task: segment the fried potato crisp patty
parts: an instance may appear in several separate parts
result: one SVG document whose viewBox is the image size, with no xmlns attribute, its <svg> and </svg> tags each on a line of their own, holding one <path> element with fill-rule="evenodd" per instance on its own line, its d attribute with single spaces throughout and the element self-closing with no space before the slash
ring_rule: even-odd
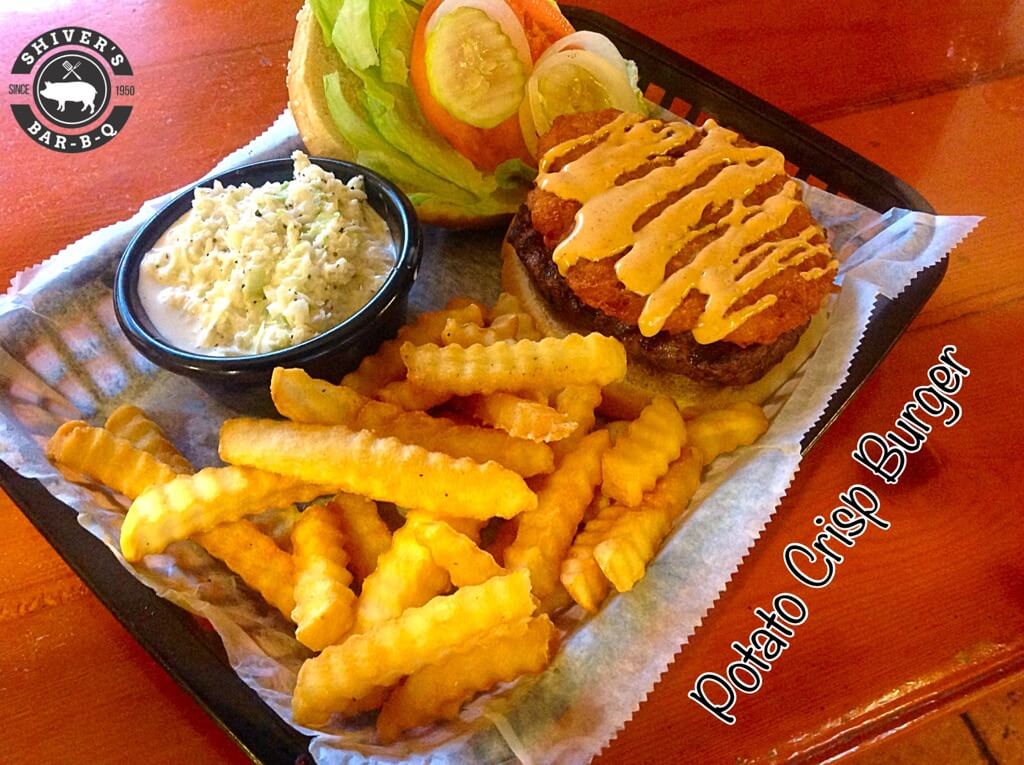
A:
<svg viewBox="0 0 1024 765">
<path fill-rule="evenodd" d="M 767 294 L 778 297 L 774 304 L 753 316 L 727 335 L 725 340 L 742 347 L 771 344 L 786 333 L 805 325 L 818 310 L 833 287 L 834 269 L 828 269 L 818 278 L 804 279 L 799 272 L 817 268 L 826 269 L 830 261 L 829 255 L 819 254 L 775 274 L 747 293 L 734 305 L 734 310 L 749 306 Z M 585 304 L 631 326 L 636 326 L 647 297 L 627 289 L 616 276 L 615 264 L 622 255 L 596 260 L 582 259 L 571 266 L 563 278 L 576 296 Z M 534 188 L 526 198 L 533 226 L 543 237 L 545 245 L 552 250 L 571 232 L 580 203 Z M 616 118 L 620 112 L 609 110 L 568 115 L 557 118 L 550 131 L 540 139 L 539 149 L 542 154 L 563 142 L 592 133 Z M 704 294 L 692 289 L 670 316 L 663 331 L 672 334 L 690 331 L 695 327 L 708 299 Z M 805 205 L 800 204 L 783 225 L 743 252 L 766 242 L 785 240 L 796 235 L 815 222 Z M 633 227 L 638 230 L 656 217 L 661 210 L 693 190 L 709 183 L 725 165 L 708 168 L 691 186 L 678 189 L 641 216 Z M 687 265 L 707 245 L 722 234 L 719 228 L 686 243 L 668 263 L 666 276 Z M 699 131 L 690 142 L 665 156 L 653 157 L 644 165 L 616 179 L 617 186 L 639 177 L 694 148 L 704 135 Z M 748 206 L 758 204 L 780 191 L 788 176 L 779 175 L 750 191 L 742 201 Z M 734 203 L 730 202 L 720 207 L 705 209 L 697 228 L 716 223 L 729 213 Z M 592 149 L 593 144 L 574 149 L 561 160 L 562 166 Z M 819 233 L 809 240 L 812 245 L 823 242 L 825 237 Z M 739 146 L 753 146 L 740 138 Z M 760 259 L 754 259 L 749 268 L 755 268 Z"/>
</svg>

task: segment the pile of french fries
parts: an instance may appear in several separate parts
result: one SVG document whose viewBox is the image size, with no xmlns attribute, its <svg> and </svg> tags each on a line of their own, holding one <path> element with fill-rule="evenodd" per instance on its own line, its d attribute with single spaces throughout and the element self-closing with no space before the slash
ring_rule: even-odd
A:
<svg viewBox="0 0 1024 765">
<path fill-rule="evenodd" d="M 219 447 L 224 466 L 195 469 L 139 408 L 122 405 L 98 428 L 78 420 L 63 424 L 46 447 L 49 459 L 75 480 L 97 482 L 130 499 L 119 542 L 126 561 L 137 562 L 185 539 L 200 544 L 295 625 L 295 638 L 315 653 L 300 670 L 292 699 L 295 722 L 321 728 L 333 718 L 379 709 L 376 722 L 380 742 L 390 742 L 409 729 L 457 716 L 463 704 L 479 693 L 547 667 L 559 635 L 548 614 L 575 603 L 594 613 L 611 591 L 626 592 L 636 584 L 698 487 L 702 468 L 721 454 L 756 440 L 768 426 L 761 408 L 741 404 L 686 420 L 668 398 L 655 398 L 635 420 L 606 422 L 599 416 L 602 388 L 626 376 L 626 354 L 618 340 L 597 334 L 542 339 L 513 297 L 504 294 L 490 311 L 472 300 L 456 300 L 443 310 L 420 315 L 336 386 L 295 369 L 275 369 L 270 392 L 282 420 L 239 418 L 223 423 Z M 259 530 L 250 516 L 297 503 L 307 503 L 282 545 Z M 403 520 L 390 526 L 381 515 L 392 503 Z"/>
</svg>

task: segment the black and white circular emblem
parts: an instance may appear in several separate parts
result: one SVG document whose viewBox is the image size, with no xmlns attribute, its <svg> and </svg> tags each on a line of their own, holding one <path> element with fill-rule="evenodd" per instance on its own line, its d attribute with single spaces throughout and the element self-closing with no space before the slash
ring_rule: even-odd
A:
<svg viewBox="0 0 1024 765">
<path fill-rule="evenodd" d="M 55 151 L 71 153 L 92 150 L 109 143 L 123 128 L 131 112 L 135 89 L 132 69 L 123 50 L 105 35 L 80 27 L 62 27 L 39 35 L 23 48 L 13 66 L 8 91 L 11 111 L 23 131 L 38 144 Z"/>
</svg>

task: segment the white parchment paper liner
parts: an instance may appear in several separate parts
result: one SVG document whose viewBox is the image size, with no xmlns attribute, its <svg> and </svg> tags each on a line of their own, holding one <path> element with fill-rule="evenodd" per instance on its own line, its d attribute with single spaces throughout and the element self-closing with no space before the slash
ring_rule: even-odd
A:
<svg viewBox="0 0 1024 765">
<path fill-rule="evenodd" d="M 356 718 L 326 734 L 317 733 L 310 751 L 322 763 L 412 762 L 585 762 L 598 752 L 630 718 L 710 608 L 770 518 L 798 468 L 801 440 L 844 380 L 878 295 L 895 298 L 920 270 L 941 260 L 980 219 L 941 217 L 895 210 L 882 215 L 809 186 L 805 197 L 816 218 L 826 227 L 842 262 L 842 292 L 835 298 L 827 331 L 815 356 L 767 403 L 773 426 L 757 444 L 713 463 L 687 517 L 682 520 L 633 592 L 610 598 L 599 614 L 585 621 L 577 608 L 558 619 L 567 633 L 556 659 L 544 674 L 476 700 L 455 723 L 437 726 L 390 748 L 374 745 L 371 717 Z M 22 475 L 39 479 L 52 494 L 77 510 L 80 523 L 106 545 L 138 579 L 181 606 L 209 619 L 222 638 L 231 662 L 241 678 L 284 719 L 290 722 L 290 693 L 299 664 L 310 654 L 295 642 L 284 620 L 196 545 L 183 542 L 133 568 L 122 561 L 117 544 L 124 499 L 69 483 L 47 463 L 41 447 L 60 423 L 74 416 L 99 421 L 120 403 L 130 401 L 147 409 L 196 465 L 216 464 L 217 424 L 231 413 L 187 380 L 155 368 L 132 349 L 115 323 L 110 292 L 116 260 L 136 229 L 176 192 L 146 202 L 134 217 L 90 234 L 41 264 L 18 275 L 0 305 L 0 458 Z M 497 296 L 500 232 L 456 233 L 428 229 L 424 265 L 412 295 L 413 310 L 433 309 L 458 293 L 490 300 Z M 262 136 L 225 158 L 211 174 L 249 161 L 286 156 L 302 144 L 287 110 Z M 273 535 L 286 535 L 292 514 L 267 512 L 260 520 Z"/>
</svg>

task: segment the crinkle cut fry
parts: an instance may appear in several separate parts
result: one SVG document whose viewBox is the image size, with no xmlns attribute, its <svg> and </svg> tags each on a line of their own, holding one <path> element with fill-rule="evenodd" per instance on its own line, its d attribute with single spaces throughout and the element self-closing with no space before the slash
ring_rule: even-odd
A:
<svg viewBox="0 0 1024 765">
<path fill-rule="evenodd" d="M 331 715 L 379 686 L 388 686 L 476 640 L 483 638 L 502 623 L 524 619 L 533 613 L 535 605 L 527 572 L 515 572 L 505 576 L 495 577 L 479 585 L 461 588 L 451 595 L 436 597 L 420 608 L 409 608 L 398 617 L 377 626 L 368 632 L 351 636 L 339 645 L 328 647 L 318 656 L 305 662 L 300 670 L 293 698 L 293 718 L 300 724 L 317 726 L 325 723 Z"/>
<path fill-rule="evenodd" d="M 364 632 L 381 623 L 400 616 L 406 609 L 423 605 L 432 598 L 445 592 L 449 585 L 449 577 L 446 571 L 435 563 L 429 550 L 420 543 L 416 535 L 415 524 L 408 522 L 394 533 L 390 548 L 378 557 L 376 569 L 365 579 L 357 605 L 354 632 L 359 633 Z"/>
<path fill-rule="evenodd" d="M 592 430 L 596 423 L 596 410 L 602 400 L 601 386 L 593 385 L 569 385 L 555 395 L 554 408 L 577 425 L 570 435 L 552 446 L 556 458 L 560 459 L 576 448 L 580 440 Z"/>
<path fill-rule="evenodd" d="M 479 584 L 494 576 L 501 575 L 504 571 L 487 552 L 479 548 L 472 538 L 461 533 L 442 520 L 436 520 L 419 513 L 410 513 L 417 540 L 427 548 L 435 564 L 446 571 L 455 587 Z"/>
<path fill-rule="evenodd" d="M 487 428 L 458 424 L 445 418 L 431 416 L 421 411 L 407 411 L 399 406 L 367 398 L 342 385 L 335 385 L 310 377 L 304 370 L 276 368 L 272 378 L 271 393 L 279 413 L 295 422 L 328 425 L 345 425 L 355 429 L 370 430 L 382 437 L 394 437 L 403 442 L 458 457 L 468 457 L 478 462 L 494 461 L 525 477 L 550 472 L 554 467 L 554 457 L 549 447 Z"/>
<path fill-rule="evenodd" d="M 116 436 L 129 441 L 136 448 L 154 455 L 157 459 L 166 464 L 177 473 L 191 473 L 194 469 L 190 462 L 182 456 L 175 446 L 169 441 L 156 423 L 146 416 L 145 412 L 136 406 L 124 404 L 115 409 L 108 417 L 104 427 Z"/>
<path fill-rule="evenodd" d="M 543 600 L 557 588 L 561 563 L 572 543 L 573 537 L 587 507 L 593 499 L 595 490 L 601 481 L 601 460 L 609 444 L 608 432 L 600 430 L 586 436 L 575 451 L 567 454 L 554 473 L 546 477 L 538 495 L 538 509 L 521 514 L 516 539 L 504 552 L 504 564 L 508 569 L 525 568 L 530 572 L 534 593 Z"/>
<path fill-rule="evenodd" d="M 378 558 L 376 569 L 364 580 L 357 606 L 354 633 L 364 632 L 377 624 L 399 616 L 405 609 L 423 605 L 433 597 L 448 590 L 450 582 L 447 572 L 435 563 L 429 550 L 420 543 L 416 533 L 416 526 L 422 520 L 429 519 L 443 521 L 475 544 L 479 540 L 480 522 L 465 518 L 435 518 L 423 513 L 412 512 L 407 515 L 405 524 L 394 533 L 391 546 Z"/>
<path fill-rule="evenodd" d="M 638 419 L 630 423 L 625 434 L 617 439 L 614 446 L 604 455 L 602 492 L 619 502 L 634 507 L 641 502 L 644 492 L 651 490 L 668 468 L 669 464 L 677 458 L 686 442 L 686 430 L 683 419 L 675 403 L 668 398 L 659 396 L 646 406 Z"/>
<path fill-rule="evenodd" d="M 297 422 L 316 424 L 350 424 L 367 401 L 367 397 L 344 385 L 335 385 L 312 377 L 302 369 L 276 367 L 272 374 L 270 390 L 272 399 L 278 412 L 287 419 Z"/>
<path fill-rule="evenodd" d="M 619 515 L 604 535 L 604 539 L 594 547 L 594 558 L 602 571 L 619 592 L 629 591 L 644 575 L 647 565 L 653 558 L 676 518 L 684 511 L 699 485 L 702 463 L 700 451 L 688 446 L 658 482 L 654 489 L 646 494 L 639 506 Z"/>
<path fill-rule="evenodd" d="M 151 486 L 132 503 L 122 525 L 120 543 L 122 552 L 128 561 L 136 562 L 146 555 L 160 552 L 169 544 L 267 509 L 311 500 L 326 494 L 333 494 L 336 489 L 329 485 L 315 485 L 302 480 L 247 467 L 228 466 L 206 468 L 193 475 L 180 475 L 161 485 Z"/>
<path fill-rule="evenodd" d="M 353 577 L 346 567 L 348 563 L 342 523 L 338 519 L 332 504 L 323 503 L 309 506 L 301 515 L 292 532 L 292 542 L 295 571 L 294 586 L 295 607 L 291 614 L 297 626 L 295 638 L 315 652 L 338 642 L 348 633 L 355 620 L 356 597 L 350 587 Z"/>
<path fill-rule="evenodd" d="M 443 404 L 451 398 L 450 393 L 423 386 L 405 379 L 389 383 L 377 391 L 377 398 L 384 402 L 397 406 L 407 411 L 424 411 Z"/>
<path fill-rule="evenodd" d="M 544 336 L 539 332 L 531 315 L 523 310 L 522 305 L 516 297 L 508 293 L 502 292 L 489 313 L 489 317 L 492 323 L 496 322 L 502 316 L 514 316 L 517 321 L 517 328 L 516 339 L 524 339 L 539 340 Z"/>
<path fill-rule="evenodd" d="M 392 541 L 391 531 L 380 517 L 376 503 L 372 500 L 352 494 L 339 493 L 329 501 L 343 535 L 345 548 L 349 558 L 349 567 L 360 582 L 366 579 L 376 568 L 379 557 L 391 547 Z"/>
<path fill-rule="evenodd" d="M 594 427 L 596 420 L 595 412 L 602 399 L 600 385 L 590 384 L 592 385 L 570 385 L 558 392 L 555 398 L 555 409 L 564 414 L 579 425 L 580 430 L 584 435 Z"/>
<path fill-rule="evenodd" d="M 353 431 L 343 426 L 325 426 L 241 418 L 225 422 L 221 429 L 220 455 L 226 462 L 252 466 L 315 483 L 335 485 L 340 490 L 438 514 L 479 518 L 510 517 L 536 506 L 536 498 L 521 476 L 493 462 L 483 464 L 405 444 L 393 438 L 379 438 L 369 431 Z"/>
<path fill-rule="evenodd" d="M 403 442 L 420 446 L 431 451 L 443 452 L 453 457 L 467 457 L 477 462 L 493 461 L 525 477 L 546 473 L 554 469 L 554 455 L 547 445 L 516 437 L 503 432 L 477 426 L 460 424 L 446 418 L 434 417 L 423 412 L 407 412 L 382 402 L 370 401 L 360 411 L 355 423 L 358 428 L 371 430 L 379 435 L 394 437 Z"/>
<path fill-rule="evenodd" d="M 471 396 L 463 400 L 466 410 L 475 418 L 493 427 L 504 431 L 513 437 L 540 442 L 548 442 L 557 441 L 569 437 L 579 426 L 567 415 L 543 403 L 525 399 L 510 393 L 497 392 L 489 394 Z"/>
<path fill-rule="evenodd" d="M 739 402 L 726 408 L 706 412 L 687 422 L 687 441 L 701 452 L 704 464 L 708 464 L 720 455 L 753 443 L 767 430 L 769 423 L 762 408 L 754 404 L 746 402 Z"/>
<path fill-rule="evenodd" d="M 537 328 L 533 318 L 530 314 L 524 312 L 517 314 L 518 324 L 518 329 L 516 339 L 521 340 L 525 339 L 532 340 L 541 340 L 545 335 Z"/>
<path fill-rule="evenodd" d="M 211 555 L 220 560 L 233 572 L 289 620 L 295 606 L 293 590 L 294 569 L 292 556 L 281 550 L 270 537 L 263 533 L 250 521 L 244 519 L 219 525 L 209 531 L 196 534 L 192 537 Z"/>
<path fill-rule="evenodd" d="M 489 345 L 499 342 L 516 339 L 519 327 L 519 317 L 515 315 L 505 315 L 497 317 L 487 328 L 474 323 L 461 323 L 451 317 L 447 322 L 441 340 L 441 345 L 454 345 L 469 346 L 475 344 Z"/>
<path fill-rule="evenodd" d="M 87 476 L 133 500 L 149 487 L 171 481 L 177 474 L 173 469 L 148 452 L 137 448 L 129 441 L 114 435 L 104 428 L 92 427 L 82 421 L 69 421 L 60 426 L 50 439 L 46 448 L 47 457 L 54 463 Z"/>
<path fill-rule="evenodd" d="M 342 381 L 343 385 L 364 396 L 372 396 L 381 388 L 390 383 L 400 379 L 404 373 L 404 365 L 401 360 L 400 351 L 401 346 L 404 341 L 396 338 L 382 342 L 375 354 L 365 357 L 356 370 L 345 375 Z"/>
<path fill-rule="evenodd" d="M 280 549 L 274 541 L 248 520 L 241 520 L 223 524 L 193 537 L 208 553 L 222 562 L 265 600 L 289 619 L 294 605 L 292 580 L 294 571 L 292 557 Z M 177 451 L 171 442 L 163 438 L 159 427 L 139 408 L 126 405 L 117 409 L 108 419 L 105 427 L 119 437 L 127 438 L 134 446 L 160 458 L 177 456 L 182 464 L 188 466 L 187 474 L 191 472 L 191 466 Z"/>
<path fill-rule="evenodd" d="M 432 344 L 417 346 L 407 343 L 401 349 L 402 357 L 407 365 L 409 381 L 427 388 L 459 395 L 533 389 L 559 389 L 571 384 L 606 384 L 622 379 L 626 372 L 626 356 L 624 347 L 617 339 L 594 333 L 585 336 L 573 334 L 563 338 L 546 338 L 539 341 L 523 340 L 513 343 L 500 343 L 488 346 L 476 345 L 466 348 L 456 345 L 441 347 Z"/>
<path fill-rule="evenodd" d="M 615 520 L 629 509 L 623 506 L 612 504 L 603 507 L 594 518 L 586 523 L 583 530 L 577 535 L 561 565 L 560 574 L 560 581 L 574 601 L 590 613 L 595 613 L 609 592 L 609 583 L 594 558 L 594 549 L 605 537 Z"/>
<path fill-rule="evenodd" d="M 451 318 L 464 323 L 483 324 L 483 311 L 478 303 L 468 302 L 460 305 L 453 305 L 443 310 L 420 314 L 413 322 L 400 328 L 396 338 L 383 343 L 375 354 L 364 358 L 357 369 L 344 377 L 343 384 L 366 396 L 374 396 L 383 387 L 404 377 L 405 367 L 400 356 L 401 345 L 407 341 L 416 345 L 440 342 L 447 320 Z"/>
<path fill-rule="evenodd" d="M 502 292 L 496 300 L 494 304 L 488 313 L 488 319 L 493 322 L 498 317 L 504 315 L 514 315 L 523 312 L 523 308 L 518 298 L 510 293 Z"/>
<path fill-rule="evenodd" d="M 412 674 L 388 696 L 377 719 L 378 738 L 384 743 L 391 743 L 403 731 L 438 720 L 455 718 L 463 704 L 479 693 L 489 690 L 499 683 L 511 681 L 523 675 L 539 673 L 546 667 L 550 658 L 550 648 L 555 632 L 550 619 L 546 615 L 500 625 L 488 635 L 466 649 L 427 666 Z"/>
</svg>

